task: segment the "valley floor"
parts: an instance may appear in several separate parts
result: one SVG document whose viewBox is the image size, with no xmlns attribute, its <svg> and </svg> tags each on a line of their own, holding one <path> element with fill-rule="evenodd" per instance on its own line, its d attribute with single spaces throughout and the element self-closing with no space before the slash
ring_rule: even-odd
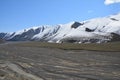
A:
<svg viewBox="0 0 120 80">
<path fill-rule="evenodd" d="M 0 47 L 0 80 L 120 80 L 120 52 L 112 52 L 96 51 L 78 50 L 65 50 L 54 48 L 33 47 L 27 46 L 18 46 L 14 44 L 10 43 L 8 44 L 1 44 Z"/>
</svg>

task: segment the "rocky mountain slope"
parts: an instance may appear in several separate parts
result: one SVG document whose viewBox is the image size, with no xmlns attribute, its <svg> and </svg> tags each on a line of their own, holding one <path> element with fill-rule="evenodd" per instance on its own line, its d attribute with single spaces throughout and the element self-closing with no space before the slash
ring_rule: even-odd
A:
<svg viewBox="0 0 120 80">
<path fill-rule="evenodd" d="M 99 43 L 111 41 L 120 41 L 120 13 L 118 14 L 112 15 L 105 17 L 101 18 L 97 18 L 80 22 L 71 22 L 66 24 L 62 24 L 53 26 L 40 26 L 27 29 L 22 30 L 20 31 L 9 33 L 0 33 L 0 38 L 7 40 L 14 41 L 27 41 L 31 40 L 38 41 L 55 42 L 56 43 L 69 42 L 86 43 Z"/>
</svg>

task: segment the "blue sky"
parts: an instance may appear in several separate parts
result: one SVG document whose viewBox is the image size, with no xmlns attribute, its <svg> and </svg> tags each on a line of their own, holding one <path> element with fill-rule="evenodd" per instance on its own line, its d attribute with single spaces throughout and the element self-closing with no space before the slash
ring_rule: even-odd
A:
<svg viewBox="0 0 120 80">
<path fill-rule="evenodd" d="M 115 14 L 120 12 L 120 3 L 110 4 L 104 4 L 105 0 L 0 0 L 0 32 L 12 32 L 27 28 L 35 26 L 44 25 L 51 25 L 62 24 L 67 23 L 73 21 L 81 21 L 93 18 L 100 17 L 109 16 L 107 15 Z"/>
</svg>

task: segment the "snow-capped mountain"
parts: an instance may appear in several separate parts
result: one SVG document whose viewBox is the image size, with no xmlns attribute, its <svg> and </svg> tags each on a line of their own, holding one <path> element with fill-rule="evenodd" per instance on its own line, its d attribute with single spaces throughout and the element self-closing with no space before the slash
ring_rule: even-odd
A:
<svg viewBox="0 0 120 80">
<path fill-rule="evenodd" d="M 80 22 L 71 22 L 66 24 L 51 26 L 40 26 L 27 29 L 22 30 L 20 31 L 9 33 L 0 33 L 0 38 L 7 40 L 16 41 L 27 41 L 32 40 L 39 41 L 56 42 L 56 43 L 67 42 L 72 42 L 85 43 L 89 43 L 93 42 L 98 43 L 112 41 L 119 41 L 120 39 L 120 12 L 119 14 L 108 16 L 109 17 L 97 18 Z"/>
</svg>

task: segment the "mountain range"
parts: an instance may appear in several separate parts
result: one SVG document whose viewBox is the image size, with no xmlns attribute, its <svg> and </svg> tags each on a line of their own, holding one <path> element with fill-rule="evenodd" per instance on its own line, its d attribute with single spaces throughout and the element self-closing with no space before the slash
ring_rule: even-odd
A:
<svg viewBox="0 0 120 80">
<path fill-rule="evenodd" d="M 1 32 L 0 34 L 0 38 L 9 41 L 40 41 L 45 42 L 62 43 L 66 42 L 79 43 L 101 43 L 113 41 L 120 41 L 120 13 L 113 15 L 111 15 L 106 17 L 90 19 L 91 20 L 82 21 L 80 22 L 76 21 L 65 24 L 60 24 L 53 26 L 47 25 L 34 27 L 27 29 L 26 29 L 19 31 L 8 33 Z"/>
</svg>

